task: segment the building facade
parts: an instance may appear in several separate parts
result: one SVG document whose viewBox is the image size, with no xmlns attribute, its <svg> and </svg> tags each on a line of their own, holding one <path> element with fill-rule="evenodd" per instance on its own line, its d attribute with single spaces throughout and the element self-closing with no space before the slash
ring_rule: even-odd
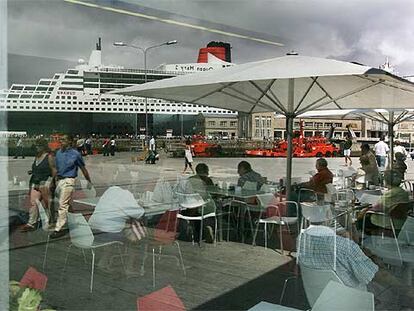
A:
<svg viewBox="0 0 414 311">
<path fill-rule="evenodd" d="M 206 136 L 210 138 L 226 138 L 230 139 L 237 138 L 238 128 L 238 120 L 237 115 L 226 115 L 208 114 L 200 113 L 196 119 L 195 129 L 195 133 L 201 135 Z"/>
</svg>

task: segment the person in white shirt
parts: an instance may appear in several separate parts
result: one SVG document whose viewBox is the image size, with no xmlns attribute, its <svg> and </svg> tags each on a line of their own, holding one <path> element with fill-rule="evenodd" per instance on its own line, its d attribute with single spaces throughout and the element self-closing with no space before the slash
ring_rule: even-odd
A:
<svg viewBox="0 0 414 311">
<path fill-rule="evenodd" d="M 393 143 L 395 144 L 394 149 L 394 161 L 395 159 L 395 154 L 399 153 L 403 154 L 404 158 L 404 160 L 407 158 L 408 154 L 407 150 L 402 146 L 400 141 L 397 140 Z"/>
<path fill-rule="evenodd" d="M 155 153 L 155 149 L 156 145 L 154 136 L 153 135 L 149 142 L 149 149 L 150 151 L 154 151 Z"/>
<path fill-rule="evenodd" d="M 374 149 L 377 163 L 379 168 L 385 168 L 386 163 L 387 153 L 389 152 L 389 148 L 387 144 L 384 142 L 384 138 L 382 135 L 379 142 L 375 144 Z"/>
<path fill-rule="evenodd" d="M 186 171 L 189 166 L 193 174 L 195 173 L 193 167 L 192 168 L 193 158 L 194 152 L 191 147 L 191 144 L 187 143 L 186 142 L 185 151 L 185 166 L 184 170 L 182 174 L 185 174 Z"/>
<path fill-rule="evenodd" d="M 126 235 L 127 231 L 123 229 L 129 229 L 128 221 L 132 219 L 136 220 L 141 218 L 144 214 L 144 210 L 137 202 L 132 193 L 117 186 L 112 186 L 106 190 L 98 202 L 92 215 L 89 220 L 89 224 L 94 232 L 95 238 L 101 242 L 118 241 L 127 241 Z M 111 269 L 111 254 L 110 250 L 107 246 L 103 255 L 98 263 L 98 267 L 107 270 Z M 138 268 L 134 268 L 134 264 L 136 256 L 131 255 L 127 257 L 126 266 L 127 274 L 135 274 Z"/>
</svg>

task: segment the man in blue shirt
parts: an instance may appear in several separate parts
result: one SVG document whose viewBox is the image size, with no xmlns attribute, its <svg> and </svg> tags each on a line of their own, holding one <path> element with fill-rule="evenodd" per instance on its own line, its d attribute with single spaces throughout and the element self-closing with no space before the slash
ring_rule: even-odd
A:
<svg viewBox="0 0 414 311">
<path fill-rule="evenodd" d="M 64 229 L 67 221 L 67 215 L 72 201 L 72 197 L 74 190 L 75 181 L 79 167 L 88 183 L 88 188 L 89 190 L 92 186 L 91 180 L 83 159 L 80 153 L 76 150 L 72 148 L 73 141 L 72 137 L 68 135 L 64 135 L 61 139 L 61 148 L 57 151 L 56 156 L 57 182 L 58 180 L 56 192 L 59 193 L 59 203 L 58 216 L 55 230 L 51 236 L 51 238 L 57 238 L 66 234 L 68 229 Z"/>
</svg>

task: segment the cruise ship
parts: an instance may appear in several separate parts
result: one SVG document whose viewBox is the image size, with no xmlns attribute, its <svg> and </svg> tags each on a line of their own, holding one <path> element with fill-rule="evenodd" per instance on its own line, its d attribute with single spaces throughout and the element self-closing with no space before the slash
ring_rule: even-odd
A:
<svg viewBox="0 0 414 311">
<path fill-rule="evenodd" d="M 145 130 L 145 99 L 138 97 L 108 94 L 109 91 L 143 83 L 145 79 L 145 71 L 140 69 L 129 69 L 118 66 L 108 66 L 102 64 L 102 56 L 101 39 L 99 38 L 96 49 L 92 51 L 88 61 L 79 60 L 78 65 L 61 73 L 56 73 L 50 78 L 40 79 L 37 84 L 14 84 L 7 90 L 0 90 L 0 110 L 7 111 L 9 130 L 22 130 L 32 134 L 68 131 L 81 134 L 91 133 L 112 134 L 132 134 L 137 128 L 141 132 Z M 204 48 L 200 49 L 197 63 L 163 65 L 155 70 L 146 70 L 148 82 L 196 72 L 212 70 L 223 67 L 232 66 L 230 52 L 230 44 L 218 42 L 211 42 Z M 237 112 L 216 108 L 184 103 L 171 102 L 159 99 L 148 99 L 147 108 L 150 129 L 157 128 L 156 134 L 163 134 L 163 123 L 166 128 L 171 128 L 178 119 L 178 115 L 193 116 L 202 113 L 208 113 L 229 115 Z"/>
</svg>

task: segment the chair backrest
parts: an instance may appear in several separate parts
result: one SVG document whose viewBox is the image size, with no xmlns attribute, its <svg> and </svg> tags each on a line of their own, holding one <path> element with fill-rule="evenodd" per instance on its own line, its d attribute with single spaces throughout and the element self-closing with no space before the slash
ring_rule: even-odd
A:
<svg viewBox="0 0 414 311">
<path fill-rule="evenodd" d="M 331 280 L 323 290 L 319 297 L 317 299 L 313 306 L 312 311 L 328 311 L 335 310 L 346 311 L 350 310 L 367 311 L 374 311 L 374 295 L 370 292 L 358 290 L 344 285 L 336 281 Z"/>
<path fill-rule="evenodd" d="M 337 275 L 333 270 L 323 270 L 311 268 L 307 267 L 303 265 L 300 265 L 301 274 L 305 292 L 308 301 L 310 306 L 313 307 L 316 301 L 321 294 L 324 289 L 330 281 L 334 281 L 338 283 L 342 284 L 342 282 Z M 336 310 L 335 308 L 330 310 Z"/>
<path fill-rule="evenodd" d="M 170 244 L 174 242 L 177 236 L 177 229 L 178 223 L 177 218 L 178 210 L 174 211 L 166 211 L 161 217 L 158 223 L 155 228 L 154 233 L 154 240 L 160 243 L 165 244 Z"/>
<path fill-rule="evenodd" d="M 389 214 L 391 218 L 396 219 L 406 219 L 409 212 L 413 210 L 414 201 L 410 201 L 408 202 L 402 202 L 398 203 L 391 207 Z"/>
<path fill-rule="evenodd" d="M 166 287 L 157 291 L 144 296 L 137 299 L 137 309 L 140 311 L 152 311 L 156 310 L 171 311 L 185 311 L 185 307 L 173 288 L 170 285 Z"/>
<path fill-rule="evenodd" d="M 78 213 L 68 213 L 68 224 L 71 241 L 75 246 L 82 248 L 88 248 L 93 245 L 94 237 L 91 229 L 88 223 L 82 214 Z"/>
<path fill-rule="evenodd" d="M 246 181 L 243 186 L 242 188 L 246 190 L 257 191 L 258 184 L 257 182 L 247 181 Z"/>
<path fill-rule="evenodd" d="M 42 204 L 39 200 L 36 200 L 36 204 L 38 208 L 41 221 L 42 225 L 42 229 L 45 231 L 48 231 L 49 227 L 49 218 Z"/>
<path fill-rule="evenodd" d="M 406 180 L 402 183 L 401 187 L 408 192 L 409 192 L 410 195 L 413 195 L 414 191 L 414 189 L 412 181 Z"/>
<path fill-rule="evenodd" d="M 325 185 L 327 192 L 324 196 L 325 203 L 326 202 L 332 202 L 334 201 L 334 197 L 337 191 L 334 184 L 330 183 L 329 183 Z"/>
<path fill-rule="evenodd" d="M 333 219 L 333 215 L 331 205 L 327 204 L 328 205 L 319 205 L 312 203 L 303 203 L 301 204 L 302 212 L 302 216 L 308 221 L 312 223 L 322 223 L 326 221 L 331 220 Z"/>
<path fill-rule="evenodd" d="M 300 190 L 299 188 L 298 198 L 298 202 L 316 202 L 317 200 L 317 194 L 313 190 L 305 188 L 301 188 Z"/>
<path fill-rule="evenodd" d="M 414 216 L 408 216 L 398 236 L 398 243 L 404 245 L 410 245 L 414 246 Z"/>
<path fill-rule="evenodd" d="M 275 202 L 275 197 L 273 193 L 265 193 L 263 194 L 259 194 L 256 196 L 259 202 L 262 209 L 266 209 L 270 204 L 274 204 Z"/>
<path fill-rule="evenodd" d="M 199 193 L 191 193 L 189 194 L 176 192 L 176 196 L 179 204 L 182 209 L 193 208 L 201 207 L 202 205 L 206 204 L 206 202 L 201 196 Z"/>
</svg>

